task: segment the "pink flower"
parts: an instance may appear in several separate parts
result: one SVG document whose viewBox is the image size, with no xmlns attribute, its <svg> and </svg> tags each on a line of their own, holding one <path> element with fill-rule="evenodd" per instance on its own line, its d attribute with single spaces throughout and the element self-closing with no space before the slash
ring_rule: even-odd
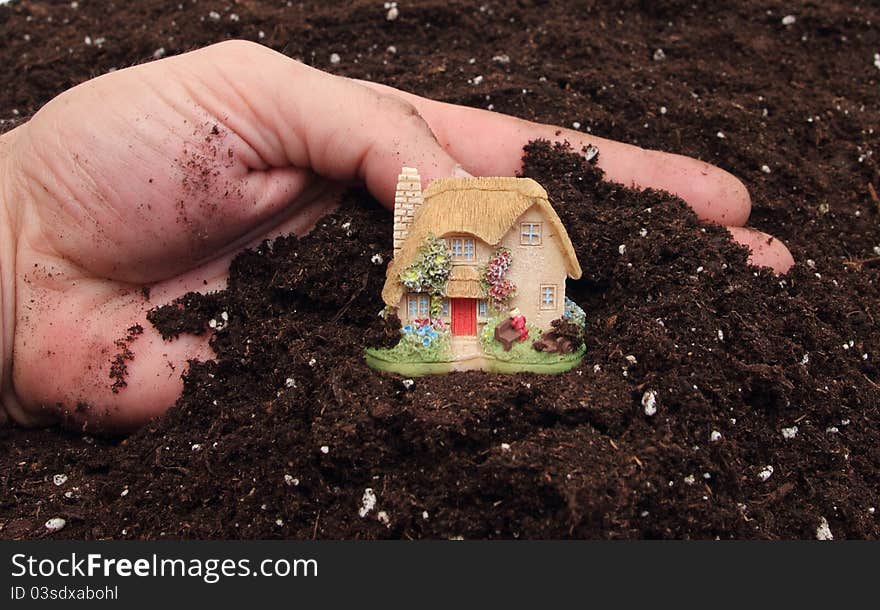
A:
<svg viewBox="0 0 880 610">
<path fill-rule="evenodd" d="M 488 295 L 492 300 L 494 305 L 499 309 L 506 304 L 510 297 L 515 292 L 516 286 L 509 280 L 505 280 L 504 277 L 510 267 L 512 258 L 509 250 L 505 249 L 499 249 L 488 262 L 484 274 L 484 280 L 488 287 Z"/>
</svg>

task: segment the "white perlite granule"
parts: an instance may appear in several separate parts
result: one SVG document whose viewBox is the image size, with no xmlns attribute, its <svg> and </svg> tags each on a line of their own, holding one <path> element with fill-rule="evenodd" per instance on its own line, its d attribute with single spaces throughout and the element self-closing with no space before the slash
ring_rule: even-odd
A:
<svg viewBox="0 0 880 610">
<path fill-rule="evenodd" d="M 649 416 L 653 416 L 657 412 L 656 403 L 656 393 L 652 390 L 647 390 L 643 395 L 641 401 L 642 407 L 643 405 L 645 415 Z"/>
<path fill-rule="evenodd" d="M 45 522 L 44 527 L 50 532 L 56 532 L 62 530 L 66 525 L 66 520 L 60 517 L 52 518 Z"/>
<path fill-rule="evenodd" d="M 824 541 L 830 541 L 834 539 L 833 535 L 830 529 L 827 519 L 823 516 L 820 520 L 816 530 L 816 536 L 817 540 Z"/>
<path fill-rule="evenodd" d="M 375 508 L 377 498 L 372 488 L 366 488 L 363 494 L 361 507 L 358 511 L 359 517 L 364 518 L 371 511 Z"/>
</svg>

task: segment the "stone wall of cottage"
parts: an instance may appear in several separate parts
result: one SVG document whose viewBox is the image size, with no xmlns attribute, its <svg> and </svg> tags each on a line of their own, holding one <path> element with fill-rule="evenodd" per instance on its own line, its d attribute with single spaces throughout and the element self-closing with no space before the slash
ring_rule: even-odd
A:
<svg viewBox="0 0 880 610">
<path fill-rule="evenodd" d="M 501 244 L 509 249 L 512 255 L 512 264 L 506 277 L 517 285 L 517 293 L 511 303 L 511 307 L 518 307 L 529 323 L 535 325 L 543 330 L 549 330 L 551 321 L 562 316 L 564 312 L 565 284 L 567 273 L 558 235 L 537 207 L 533 207 L 521 216 L 514 224 L 502 240 Z M 541 223 L 541 245 L 521 245 L 521 227 L 524 222 Z M 542 307 L 542 286 L 550 286 L 555 288 L 555 302 L 552 308 Z"/>
</svg>

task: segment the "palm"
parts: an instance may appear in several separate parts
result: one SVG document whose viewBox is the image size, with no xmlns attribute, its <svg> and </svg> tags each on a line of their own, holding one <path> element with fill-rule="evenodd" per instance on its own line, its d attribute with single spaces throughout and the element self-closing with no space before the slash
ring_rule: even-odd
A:
<svg viewBox="0 0 880 610">
<path fill-rule="evenodd" d="M 180 391 L 180 365 L 190 359 L 211 357 L 205 338 L 190 337 L 171 343 L 163 342 L 144 320 L 149 309 L 192 290 L 221 289 L 229 258 L 240 248 L 271 233 L 303 232 L 333 206 L 339 185 L 315 178 L 311 172 L 292 168 L 268 168 L 256 151 L 217 117 L 217 110 L 191 103 L 180 91 L 169 90 L 166 74 L 147 68 L 136 82 L 126 78 L 124 94 L 118 94 L 120 81 L 113 75 L 57 98 L 32 120 L 19 154 L 20 166 L 37 170 L 28 189 L 33 199 L 18 246 L 19 275 L 17 293 L 26 313 L 19 320 L 16 356 L 16 393 L 25 404 L 60 405 L 73 421 L 96 421 L 95 405 L 110 402 L 139 422 L 145 413 L 166 408 Z M 137 358 L 129 362 L 126 382 L 139 389 L 135 392 L 122 391 L 117 379 L 110 377 L 111 362 L 122 349 L 116 344 L 137 323 L 147 331 L 130 345 Z M 158 96 L 152 78 L 164 80 L 165 94 Z M 82 383 L 84 373 L 94 377 L 90 383 Z"/>
</svg>

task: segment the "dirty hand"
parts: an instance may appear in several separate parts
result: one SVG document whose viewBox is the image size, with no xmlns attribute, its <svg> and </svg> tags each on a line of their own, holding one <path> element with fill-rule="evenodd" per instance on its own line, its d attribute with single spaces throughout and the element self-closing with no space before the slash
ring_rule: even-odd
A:
<svg viewBox="0 0 880 610">
<path fill-rule="evenodd" d="M 165 343 L 146 320 L 147 311 L 189 292 L 222 289 L 229 261 L 239 249 L 273 235 L 305 232 L 332 207 L 347 184 L 363 182 L 378 199 L 390 206 L 400 166 L 417 166 L 424 180 L 469 172 L 475 175 L 511 175 L 519 169 L 522 145 L 534 138 L 567 139 L 576 147 L 592 142 L 601 148 L 601 165 L 611 180 L 669 190 L 687 200 L 702 218 L 738 228 L 744 224 L 751 208 L 746 188 L 730 174 L 699 161 L 629 146 L 483 111 L 434 102 L 388 88 L 327 75 L 255 44 L 234 41 L 109 74 L 75 87 L 52 100 L 27 123 L 0 137 L 0 383 L 4 411 L 24 426 L 56 422 L 91 430 L 131 430 L 168 409 L 182 390 L 181 374 L 188 360 L 212 358 L 207 337 L 187 336 Z M 754 261 L 784 270 L 792 260 L 782 244 L 767 246 L 765 236 L 734 229 L 734 237 L 754 247 Z M 143 334 L 128 332 L 139 324 Z"/>
</svg>

